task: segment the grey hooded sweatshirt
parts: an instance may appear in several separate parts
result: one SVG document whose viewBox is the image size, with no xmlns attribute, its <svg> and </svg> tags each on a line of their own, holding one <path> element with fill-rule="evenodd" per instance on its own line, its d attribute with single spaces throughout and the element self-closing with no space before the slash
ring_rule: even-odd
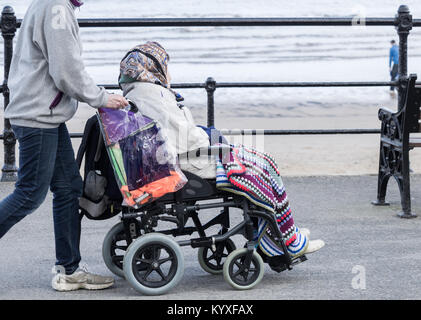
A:
<svg viewBox="0 0 421 320">
<path fill-rule="evenodd" d="M 77 109 L 77 101 L 84 102 L 95 108 L 103 107 L 107 104 L 108 95 L 105 89 L 95 85 L 93 80 L 87 73 L 81 56 L 82 47 L 79 35 L 79 28 L 75 13 L 75 6 L 68 0 L 34 0 L 28 9 L 21 26 L 11 66 L 8 85 L 10 89 L 10 102 L 5 112 L 5 118 L 9 118 L 12 125 L 40 128 L 54 128 L 72 118 Z M 50 107 L 54 101 L 59 102 L 52 110 Z M 60 92 L 64 93 L 60 100 Z"/>
</svg>

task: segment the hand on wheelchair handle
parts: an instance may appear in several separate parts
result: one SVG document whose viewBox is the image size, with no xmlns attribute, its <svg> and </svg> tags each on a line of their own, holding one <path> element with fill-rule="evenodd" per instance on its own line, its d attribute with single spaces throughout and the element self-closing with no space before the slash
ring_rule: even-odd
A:
<svg viewBox="0 0 421 320">
<path fill-rule="evenodd" d="M 125 107 L 130 104 L 128 102 L 123 96 L 115 94 L 111 94 L 108 96 L 108 100 L 106 105 L 105 108 L 116 109 L 120 109 L 125 108 Z"/>
</svg>

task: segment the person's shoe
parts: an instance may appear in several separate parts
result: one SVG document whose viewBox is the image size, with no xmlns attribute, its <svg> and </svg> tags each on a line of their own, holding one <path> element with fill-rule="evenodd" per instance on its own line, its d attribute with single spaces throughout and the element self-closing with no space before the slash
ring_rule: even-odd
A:
<svg viewBox="0 0 421 320">
<path fill-rule="evenodd" d="M 319 250 L 320 249 L 325 246 L 325 242 L 323 240 L 319 239 L 317 240 L 315 240 L 309 241 L 309 243 L 304 253 L 305 254 L 309 254 Z"/>
<path fill-rule="evenodd" d="M 82 269 L 77 269 L 74 273 L 70 275 L 66 275 L 62 273 L 58 273 L 53 277 L 52 282 L 52 286 L 54 290 L 61 291 L 71 291 L 80 289 L 95 290 L 106 289 L 114 284 L 114 279 L 111 277 L 106 277 L 90 273 L 86 270 Z"/>
<path fill-rule="evenodd" d="M 324 241 L 319 239 L 317 240 L 312 240 L 310 241 L 307 236 L 303 233 L 302 229 L 300 229 L 296 241 L 287 247 L 292 259 L 295 259 L 305 254 L 309 254 L 317 251 L 323 247 L 324 247 L 325 243 Z"/>
</svg>

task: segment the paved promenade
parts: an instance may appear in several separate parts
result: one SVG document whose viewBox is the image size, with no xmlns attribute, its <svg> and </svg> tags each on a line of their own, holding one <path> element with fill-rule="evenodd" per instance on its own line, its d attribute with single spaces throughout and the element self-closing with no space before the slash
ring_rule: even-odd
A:
<svg viewBox="0 0 421 320">
<path fill-rule="evenodd" d="M 390 181 L 388 198 L 391 202 L 391 207 L 373 207 L 370 203 L 376 196 L 376 176 L 289 177 L 284 179 L 297 225 L 310 228 L 312 232 L 311 238 L 323 238 L 327 244 L 321 251 L 308 256 L 309 260 L 288 271 L 279 274 L 266 267 L 266 272 L 261 283 L 250 291 L 235 291 L 224 281 L 222 276 L 212 276 L 202 270 L 197 261 L 197 249 L 184 247 L 186 266 L 184 278 L 179 285 L 168 294 L 152 299 L 281 299 L 421 299 L 421 176 L 413 175 L 411 181 L 414 212 L 420 214 L 419 218 L 408 220 L 395 217 L 395 213 L 400 209 L 397 185 L 394 179 Z M 84 291 L 57 293 L 50 287 L 51 269 L 55 261 L 51 198 L 50 194 L 40 209 L 17 225 L 0 241 L 0 300 L 7 299 L 151 299 L 135 292 L 124 279 L 117 279 L 114 287 L 107 290 L 94 292 Z M 102 222 L 83 220 L 81 249 L 84 263 L 94 272 L 111 275 L 102 261 L 101 248 L 104 235 L 118 221 L 118 217 Z M 0 183 L 0 193 L 2 198 L 12 191 L 13 183 Z M 203 211 L 203 220 L 214 215 L 213 211 Z M 238 247 L 244 243 L 240 237 L 235 237 L 235 241 Z"/>
</svg>

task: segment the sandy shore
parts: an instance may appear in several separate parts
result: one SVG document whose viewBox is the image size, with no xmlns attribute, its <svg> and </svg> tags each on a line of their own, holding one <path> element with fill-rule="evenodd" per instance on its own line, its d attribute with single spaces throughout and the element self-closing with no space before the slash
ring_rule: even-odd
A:
<svg viewBox="0 0 421 320">
<path fill-rule="evenodd" d="M 378 166 L 379 138 L 378 134 L 367 134 L 363 135 L 337 135 L 261 136 L 252 141 L 249 137 L 241 141 L 247 145 L 252 144 L 274 155 L 277 160 L 283 176 L 340 175 L 377 174 Z M 378 106 L 349 105 L 328 103 L 321 105 L 311 105 L 295 106 L 290 108 L 266 107 L 262 110 L 257 109 L 233 108 L 217 104 L 215 111 L 215 123 L 217 128 L 224 129 L 338 129 L 352 128 L 369 129 L 379 128 L 380 123 L 377 118 Z M 70 132 L 82 132 L 87 119 L 94 114 L 95 110 L 86 105 L 81 104 L 74 118 L 69 121 L 68 126 Z M 421 151 L 416 149 L 411 151 L 411 168 L 416 172 L 421 172 Z M 198 124 L 206 124 L 206 111 L 203 106 L 190 108 Z M 395 110 L 396 100 L 387 96 L 382 99 L 382 105 Z M 73 144 L 76 151 L 79 146 L 80 139 L 74 139 Z M 238 136 L 230 136 L 229 140 L 233 142 L 243 138 Z M 3 153 L 3 145 L 0 143 L 0 152 Z M 3 123 L 0 123 L 0 130 L 3 131 Z M 3 166 L 3 159 L 0 163 Z M 0 112 L 1 119 L 3 114 Z"/>
</svg>

